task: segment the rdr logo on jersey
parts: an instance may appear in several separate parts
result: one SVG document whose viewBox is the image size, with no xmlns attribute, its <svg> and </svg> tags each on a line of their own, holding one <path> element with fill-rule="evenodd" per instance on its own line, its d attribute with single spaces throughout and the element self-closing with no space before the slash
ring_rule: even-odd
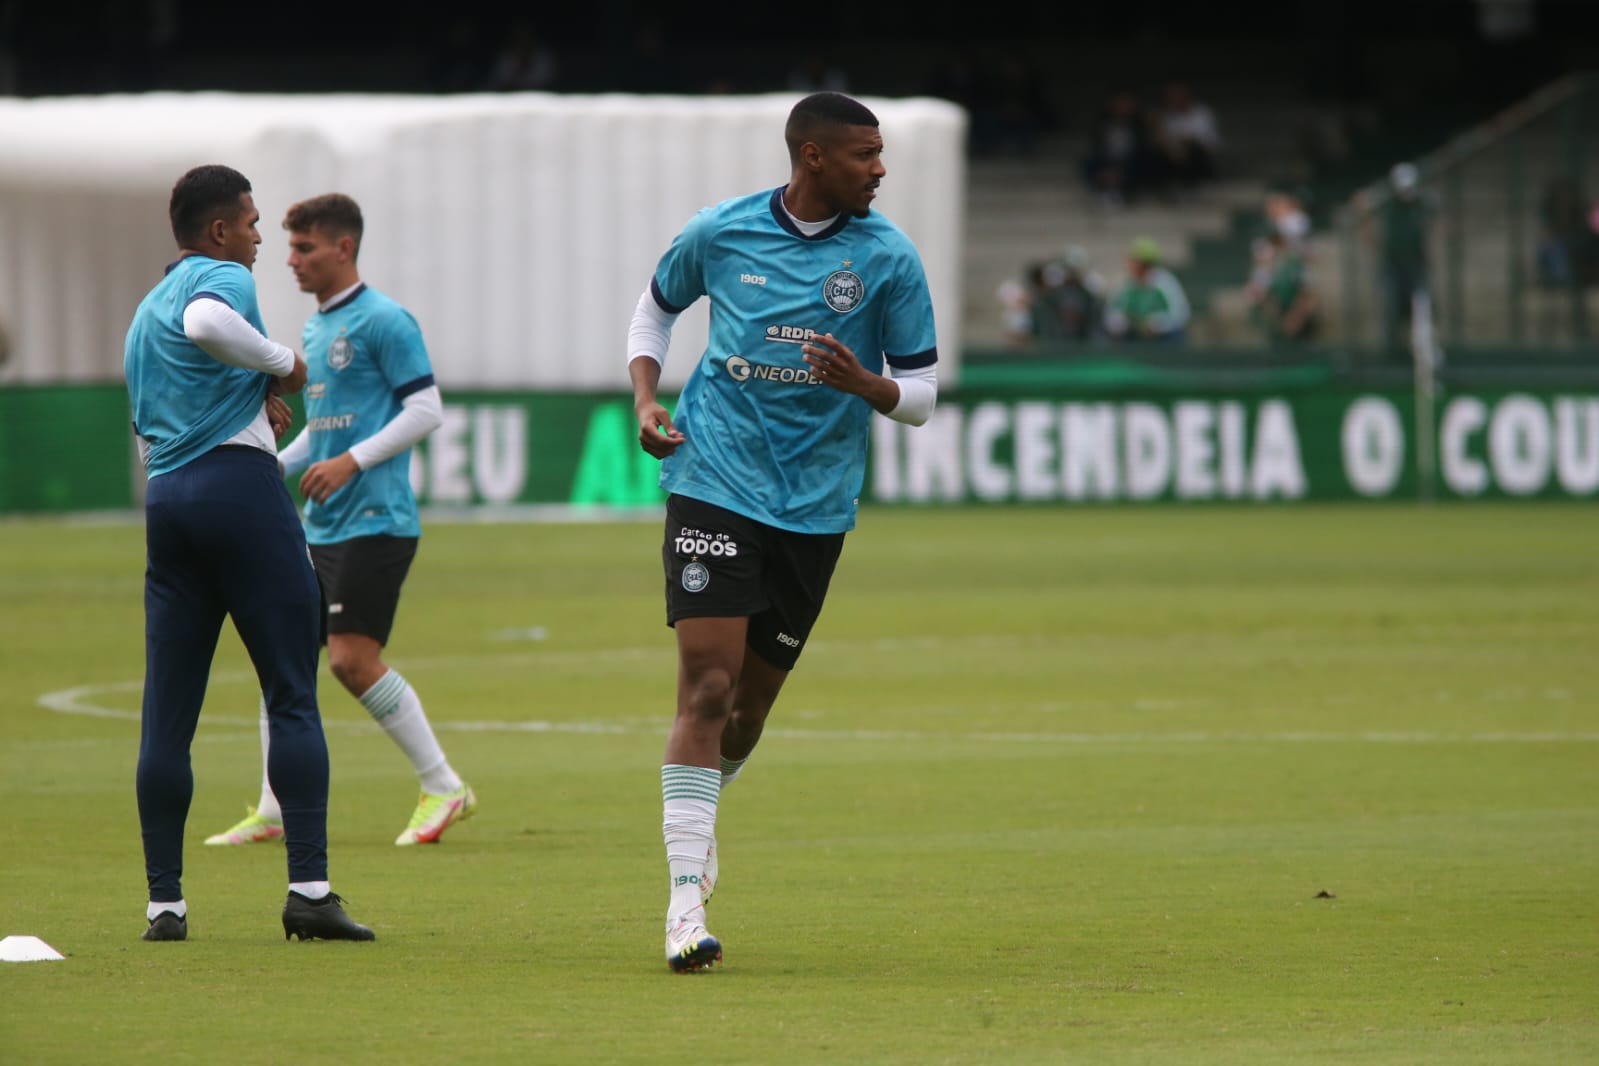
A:
<svg viewBox="0 0 1599 1066">
<path fill-rule="evenodd" d="M 865 284 L 859 275 L 849 270 L 837 270 L 830 274 L 823 283 L 822 294 L 824 300 L 830 308 L 839 313 L 846 314 L 856 309 L 865 298 Z"/>
<path fill-rule="evenodd" d="M 349 366 L 353 360 L 354 352 L 354 346 L 342 330 L 339 335 L 330 344 L 327 355 L 328 366 L 335 371 L 339 371 Z"/>
<path fill-rule="evenodd" d="M 817 334 L 817 330 L 807 327 L 774 324 L 766 327 L 765 334 L 765 340 L 772 342 L 801 345 L 810 342 Z"/>
</svg>

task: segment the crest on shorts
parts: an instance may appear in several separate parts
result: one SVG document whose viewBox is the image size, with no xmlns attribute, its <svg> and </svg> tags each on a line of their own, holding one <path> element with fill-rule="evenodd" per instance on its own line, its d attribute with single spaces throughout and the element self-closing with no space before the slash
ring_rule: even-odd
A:
<svg viewBox="0 0 1599 1066">
<path fill-rule="evenodd" d="M 709 585 L 710 575 L 708 569 L 705 565 L 697 561 L 692 561 L 684 567 L 681 578 L 682 588 L 691 593 L 697 593 L 705 589 Z"/>
<path fill-rule="evenodd" d="M 328 351 L 328 363 L 330 368 L 335 371 L 341 370 L 350 365 L 353 360 L 354 350 L 353 346 L 345 334 L 341 331 L 331 344 Z"/>
<path fill-rule="evenodd" d="M 823 298 L 830 308 L 840 313 L 848 313 L 856 309 L 864 299 L 865 291 L 864 283 L 859 275 L 849 270 L 837 270 L 830 274 L 823 283 Z"/>
</svg>

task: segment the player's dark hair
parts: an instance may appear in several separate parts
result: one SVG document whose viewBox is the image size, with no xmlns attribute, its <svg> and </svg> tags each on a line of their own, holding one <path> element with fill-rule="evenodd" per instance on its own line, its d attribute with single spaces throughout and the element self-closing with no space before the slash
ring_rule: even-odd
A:
<svg viewBox="0 0 1599 1066">
<path fill-rule="evenodd" d="M 169 204 L 169 217 L 174 237 L 180 247 L 188 248 L 199 241 L 212 221 L 220 218 L 230 220 L 236 219 L 241 211 L 241 197 L 252 191 L 251 182 L 238 171 L 224 165 L 208 164 L 193 168 L 184 174 L 173 187 Z"/>
<path fill-rule="evenodd" d="M 879 127 L 879 121 L 872 111 L 855 99 L 841 93 L 824 91 L 812 94 L 799 101 L 791 110 L 785 128 L 785 137 L 791 160 L 797 162 L 801 147 L 808 142 L 820 142 L 829 133 L 843 127 L 854 126 Z"/>
<path fill-rule="evenodd" d="M 364 230 L 364 221 L 360 207 L 354 199 L 347 195 L 337 192 L 324 194 L 296 203 L 289 208 L 282 223 L 284 229 L 293 232 L 308 232 L 314 228 L 320 228 L 334 237 L 349 236 L 353 238 L 358 252 Z"/>
</svg>

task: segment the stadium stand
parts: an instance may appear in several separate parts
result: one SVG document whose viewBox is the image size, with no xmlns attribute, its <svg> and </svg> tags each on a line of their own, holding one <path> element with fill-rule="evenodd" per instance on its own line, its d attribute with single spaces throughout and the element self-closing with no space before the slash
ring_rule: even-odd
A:
<svg viewBox="0 0 1599 1066">
<path fill-rule="evenodd" d="M 1101 272 L 1113 280 L 1132 238 L 1153 237 L 1179 273 L 1194 305 L 1193 344 L 1259 344 L 1243 294 L 1267 190 L 1286 186 L 1303 195 L 1312 217 L 1313 278 L 1328 304 L 1332 340 L 1348 329 L 1370 280 L 1351 274 L 1336 223 L 1348 194 L 1379 180 L 1398 159 L 1421 159 L 1455 135 L 1570 71 L 1599 66 L 1599 8 L 1576 0 L 1529 0 L 1530 33 L 1496 40 L 1482 21 L 1490 5 L 1471 0 L 1410 5 L 1352 0 L 1288 5 L 1267 18 L 1250 9 L 1154 0 L 1135 5 L 1053 5 L 1022 2 L 998 9 L 922 4 L 913 13 L 891 4 L 857 10 L 828 47 L 829 72 L 861 96 L 970 92 L 984 148 L 994 128 L 982 105 L 1021 97 L 1040 109 L 1019 126 L 1002 116 L 998 151 L 973 154 L 962 296 L 965 342 L 973 348 L 1002 343 L 1005 334 L 995 289 L 1035 260 L 1080 244 Z M 363 21 L 355 10 L 325 13 L 321 32 L 306 42 L 289 14 L 264 11 L 237 39 L 209 40 L 195 0 L 164 0 L 150 4 L 14 5 L 0 25 L 0 90 L 24 95 L 158 89 L 377 93 L 488 91 L 493 57 L 511 22 L 495 5 L 461 0 L 446 19 Z M 764 13 L 731 8 L 714 19 L 676 19 L 671 5 L 606 0 L 595 10 L 550 8 L 539 11 L 540 32 L 559 56 L 558 91 L 768 92 L 790 87 L 798 45 L 770 33 Z M 1104 211 L 1084 185 L 1079 169 L 1092 113 L 1113 89 L 1131 88 L 1151 107 L 1172 78 L 1188 82 L 1217 113 L 1224 143 L 1219 179 L 1175 204 L 1149 199 L 1123 211 Z M 1488 335 L 1580 336 L 1570 294 L 1529 288 L 1525 300 L 1496 312 L 1469 294 L 1503 284 L 1535 243 L 1535 203 L 1552 158 L 1529 132 L 1524 172 L 1491 179 L 1486 158 L 1460 170 L 1459 207 L 1474 219 L 1477 206 L 1500 217 L 1472 232 L 1473 276 L 1455 281 L 1454 304 Z M 1516 181 L 1524 185 L 1526 224 L 1514 234 L 1500 197 Z"/>
</svg>

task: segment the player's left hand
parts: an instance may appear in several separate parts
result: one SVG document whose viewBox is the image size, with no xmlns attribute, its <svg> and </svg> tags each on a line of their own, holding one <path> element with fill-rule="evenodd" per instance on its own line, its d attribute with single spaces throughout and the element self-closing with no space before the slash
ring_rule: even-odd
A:
<svg viewBox="0 0 1599 1066">
<path fill-rule="evenodd" d="M 356 461 L 348 451 L 336 457 L 312 464 L 301 478 L 299 489 L 303 496 L 318 503 L 325 503 L 330 496 L 349 482 L 360 471 Z"/>
<path fill-rule="evenodd" d="M 801 349 L 813 375 L 821 382 L 843 392 L 863 396 L 878 383 L 880 376 L 864 368 L 850 348 L 829 333 L 815 335 Z"/>
<path fill-rule="evenodd" d="M 276 395 L 269 395 L 266 402 L 266 407 L 270 425 L 275 439 L 281 440 L 292 424 L 293 414 L 291 409 L 283 399 Z"/>
</svg>

